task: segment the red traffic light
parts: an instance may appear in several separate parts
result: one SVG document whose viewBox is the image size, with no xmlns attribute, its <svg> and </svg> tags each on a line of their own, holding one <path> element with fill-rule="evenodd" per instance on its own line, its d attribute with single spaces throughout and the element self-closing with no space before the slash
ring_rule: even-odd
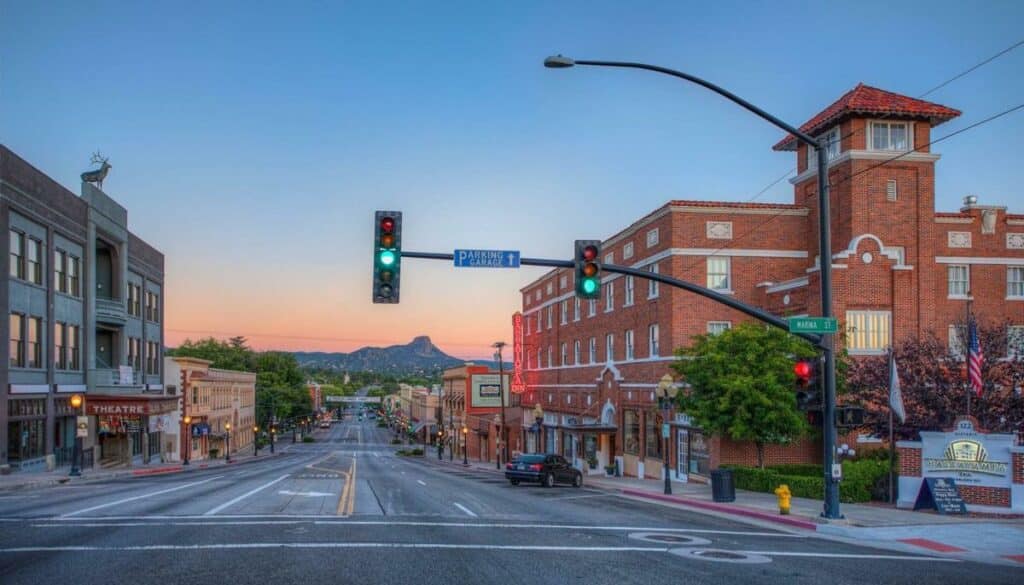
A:
<svg viewBox="0 0 1024 585">
<path fill-rule="evenodd" d="M 380 226 L 383 232 L 388 233 L 392 232 L 394 228 L 395 223 L 393 217 L 385 217 L 381 219 Z"/>
<path fill-rule="evenodd" d="M 583 258 L 588 261 L 593 261 L 597 256 L 598 252 L 596 246 L 588 245 L 583 250 Z"/>
<path fill-rule="evenodd" d="M 806 361 L 798 361 L 794 366 L 794 372 L 797 377 L 804 380 L 808 379 L 811 375 L 812 371 L 812 366 L 810 362 Z"/>
</svg>

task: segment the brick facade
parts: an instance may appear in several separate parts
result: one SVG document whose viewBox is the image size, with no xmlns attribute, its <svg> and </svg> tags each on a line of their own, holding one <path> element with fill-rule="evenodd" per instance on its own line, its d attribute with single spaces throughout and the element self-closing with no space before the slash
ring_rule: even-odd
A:
<svg viewBox="0 0 1024 585">
<path fill-rule="evenodd" d="M 899 476 L 904 477 L 920 477 L 922 474 L 921 449 L 917 448 L 900 447 L 897 449 L 898 455 Z"/>
<path fill-rule="evenodd" d="M 842 139 L 829 168 L 834 279 L 834 312 L 848 336 L 836 336 L 853 356 L 882 353 L 892 340 L 934 331 L 945 340 L 947 328 L 964 313 L 966 300 L 947 295 L 947 268 L 950 263 L 968 264 L 971 281 L 987 283 L 971 291 L 978 319 L 1024 324 L 1024 301 L 1007 300 L 1009 267 L 1024 264 L 1024 246 L 1013 233 L 1024 233 L 1024 215 L 1009 214 L 1004 207 L 969 204 L 956 213 L 935 213 L 934 166 L 939 157 L 923 147 L 879 167 L 900 150 L 874 150 L 886 124 L 901 124 L 910 148 L 928 144 L 932 127 L 959 115 L 958 111 L 860 85 L 807 124 L 808 132 L 823 133 L 838 127 Z M 572 270 L 556 269 L 521 289 L 524 324 L 524 409 L 540 404 L 545 412 L 573 418 L 577 425 L 558 423 L 558 446 L 566 433 L 574 437 L 576 457 L 585 458 L 586 432 L 573 427 L 606 421 L 617 429 L 596 438 L 601 465 L 618 459 L 625 473 L 659 477 L 663 461 L 648 432 L 661 431 L 647 421 L 660 420 L 654 391 L 660 378 L 669 372 L 674 348 L 688 344 L 692 336 L 748 320 L 742 314 L 699 296 L 661 285 L 654 291 L 645 280 L 610 274 L 603 279 L 603 297 L 591 313 L 588 301 L 581 301 L 577 313 Z M 798 165 L 793 203 L 736 203 L 671 200 L 603 242 L 603 261 L 651 270 L 708 287 L 713 263 L 724 262 L 729 276 L 725 294 L 780 315 L 820 314 L 816 172 L 807 168 L 807 150 L 786 139 L 776 147 L 797 152 Z M 756 462 L 753 446 L 707 437 L 709 465 Z M 767 464 L 821 460 L 820 442 L 806 441 L 765 450 Z M 678 455 L 680 431 L 699 432 L 676 419 L 669 442 L 671 469 L 687 465 Z M 636 413 L 639 429 L 635 437 L 626 424 L 626 412 Z"/>
</svg>

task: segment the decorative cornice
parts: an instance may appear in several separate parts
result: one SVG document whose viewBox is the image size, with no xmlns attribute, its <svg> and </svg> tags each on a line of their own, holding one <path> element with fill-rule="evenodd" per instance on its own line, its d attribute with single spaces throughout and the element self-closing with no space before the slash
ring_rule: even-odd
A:
<svg viewBox="0 0 1024 585">
<path fill-rule="evenodd" d="M 829 162 L 829 167 L 852 160 L 886 161 L 896 159 L 901 162 L 934 162 L 940 159 L 941 155 L 933 153 L 909 152 L 900 157 L 898 153 L 890 151 L 852 150 L 847 150 Z M 817 166 L 815 165 L 788 181 L 794 185 L 804 182 L 817 174 Z"/>
</svg>

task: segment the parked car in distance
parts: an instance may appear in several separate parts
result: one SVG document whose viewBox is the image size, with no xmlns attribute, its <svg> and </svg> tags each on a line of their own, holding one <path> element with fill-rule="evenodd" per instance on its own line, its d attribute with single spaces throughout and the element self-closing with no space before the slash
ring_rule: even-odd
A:
<svg viewBox="0 0 1024 585">
<path fill-rule="evenodd" d="M 328 421 L 325 420 L 320 423 L 319 427 L 323 429 L 325 429 L 323 428 L 329 429 L 331 425 L 332 424 Z"/>
<path fill-rule="evenodd" d="M 583 482 L 582 473 L 571 466 L 565 458 L 556 454 L 522 454 L 506 464 L 505 475 L 512 485 L 517 485 L 521 482 L 535 482 L 550 488 L 557 483 L 568 483 L 577 488 L 581 487 Z"/>
</svg>

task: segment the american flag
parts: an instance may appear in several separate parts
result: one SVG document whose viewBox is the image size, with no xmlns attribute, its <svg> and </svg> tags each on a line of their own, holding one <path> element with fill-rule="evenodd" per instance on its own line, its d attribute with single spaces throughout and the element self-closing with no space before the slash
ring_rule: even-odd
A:
<svg viewBox="0 0 1024 585">
<path fill-rule="evenodd" d="M 969 324 L 969 347 L 968 370 L 968 376 L 969 382 L 976 395 L 980 397 L 982 393 L 983 387 L 981 368 L 983 357 L 978 338 L 976 324 L 972 319 Z"/>
</svg>

